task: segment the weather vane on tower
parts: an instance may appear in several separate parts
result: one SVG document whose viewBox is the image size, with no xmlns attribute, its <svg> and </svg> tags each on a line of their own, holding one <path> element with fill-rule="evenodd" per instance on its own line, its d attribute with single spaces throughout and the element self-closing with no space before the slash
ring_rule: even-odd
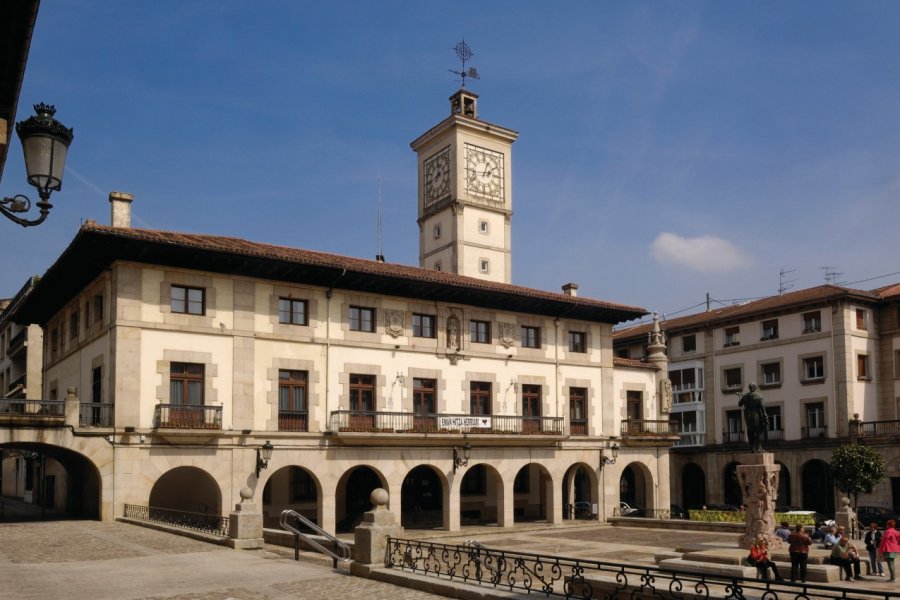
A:
<svg viewBox="0 0 900 600">
<path fill-rule="evenodd" d="M 475 67 L 470 67 L 466 70 L 466 63 L 474 54 L 463 39 L 453 48 L 462 64 L 462 67 L 460 71 L 449 69 L 450 72 L 460 76 L 462 80 L 461 88 L 465 88 L 466 78 L 479 79 L 480 78 Z"/>
</svg>

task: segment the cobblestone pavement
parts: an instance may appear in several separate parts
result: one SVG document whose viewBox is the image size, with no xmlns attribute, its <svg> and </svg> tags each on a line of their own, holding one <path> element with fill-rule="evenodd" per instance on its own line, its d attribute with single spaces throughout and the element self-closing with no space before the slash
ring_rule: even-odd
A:
<svg viewBox="0 0 900 600">
<path fill-rule="evenodd" d="M 304 560 L 295 563 L 289 550 L 272 547 L 273 551 L 238 551 L 167 533 L 123 523 L 88 521 L 55 521 L 51 522 L 0 523 L 0 600 L 88 599 L 93 600 L 281 600 L 301 598 L 360 600 L 387 598 L 402 600 L 422 600 L 443 597 L 352 576 L 345 572 L 332 570 L 330 562 L 304 555 Z"/>
</svg>

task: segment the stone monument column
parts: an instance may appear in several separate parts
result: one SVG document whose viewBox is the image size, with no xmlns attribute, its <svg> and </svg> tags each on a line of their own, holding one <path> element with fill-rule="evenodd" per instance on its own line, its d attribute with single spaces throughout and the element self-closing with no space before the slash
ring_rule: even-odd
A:
<svg viewBox="0 0 900 600">
<path fill-rule="evenodd" d="M 739 456 L 740 463 L 737 467 L 737 478 L 742 490 L 747 530 L 739 541 L 741 547 L 748 548 L 760 537 L 764 538 L 771 549 L 782 548 L 782 540 L 775 535 L 775 505 L 778 495 L 781 466 L 774 463 L 774 453 L 768 452 L 744 454 Z"/>
</svg>

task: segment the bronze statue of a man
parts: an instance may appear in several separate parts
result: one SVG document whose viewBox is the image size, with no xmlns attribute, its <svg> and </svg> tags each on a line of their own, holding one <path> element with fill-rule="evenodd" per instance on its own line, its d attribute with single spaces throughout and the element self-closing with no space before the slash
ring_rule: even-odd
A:
<svg viewBox="0 0 900 600">
<path fill-rule="evenodd" d="M 748 441 L 751 447 L 751 451 L 755 453 L 759 453 L 764 452 L 761 443 L 761 439 L 767 430 L 768 422 L 762 396 L 756 391 L 757 387 L 755 383 L 750 383 L 748 393 L 742 395 L 739 401 L 739 405 L 743 410 L 744 419 L 747 431 Z"/>
</svg>

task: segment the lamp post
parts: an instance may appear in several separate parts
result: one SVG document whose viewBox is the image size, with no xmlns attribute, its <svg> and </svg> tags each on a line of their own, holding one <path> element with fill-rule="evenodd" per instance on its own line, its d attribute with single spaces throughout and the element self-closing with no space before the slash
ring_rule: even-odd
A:
<svg viewBox="0 0 900 600">
<path fill-rule="evenodd" d="M 268 439 L 260 448 L 257 448 L 256 455 L 256 472 L 255 470 L 256 478 L 258 479 L 261 471 L 266 469 L 271 458 L 274 447 Z"/>
<path fill-rule="evenodd" d="M 600 450 L 600 462 L 599 466 L 601 470 L 605 465 L 611 465 L 615 464 L 619 453 L 619 445 L 614 442 L 610 447 L 612 458 L 606 456 L 602 447 Z"/>
<path fill-rule="evenodd" d="M 73 130 L 66 127 L 53 117 L 56 111 L 54 106 L 41 103 L 34 106 L 36 115 L 16 124 L 16 130 L 22 144 L 28 183 L 36 188 L 40 199 L 36 204 L 40 212 L 36 219 L 27 219 L 16 215 L 30 211 L 32 202 L 27 196 L 20 194 L 10 197 L 0 197 L 0 213 L 23 227 L 38 225 L 46 219 L 52 206 L 49 200 L 52 191 L 60 191 L 68 147 L 73 139 Z"/>
<path fill-rule="evenodd" d="M 467 466 L 470 456 L 472 447 L 467 441 L 463 447 L 462 455 L 461 456 L 457 448 L 453 448 L 453 472 L 456 473 L 458 468 Z"/>
</svg>

